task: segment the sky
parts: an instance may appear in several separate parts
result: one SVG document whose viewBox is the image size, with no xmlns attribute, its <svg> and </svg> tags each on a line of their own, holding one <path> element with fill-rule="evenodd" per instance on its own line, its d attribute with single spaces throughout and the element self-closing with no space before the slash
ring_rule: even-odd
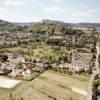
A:
<svg viewBox="0 0 100 100">
<path fill-rule="evenodd" d="M 85 22 L 96 23 L 100 23 L 100 0 L 0 0 L 0 19 L 6 20 L 12 22 L 37 22 L 42 20 L 43 19 L 57 20 L 66 22 L 71 23 Z"/>
</svg>

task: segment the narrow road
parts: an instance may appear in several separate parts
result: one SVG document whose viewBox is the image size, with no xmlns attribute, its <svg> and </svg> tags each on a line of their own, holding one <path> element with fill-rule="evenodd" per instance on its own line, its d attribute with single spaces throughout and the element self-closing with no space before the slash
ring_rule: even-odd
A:
<svg viewBox="0 0 100 100">
<path fill-rule="evenodd" d="M 96 74 L 93 73 L 91 76 L 91 77 L 88 84 L 88 91 L 87 95 L 86 100 L 92 100 L 92 94 L 93 82 L 94 78 Z"/>
<path fill-rule="evenodd" d="M 97 74 L 100 74 L 99 62 L 98 61 L 100 52 L 100 48 L 97 44 L 96 46 L 97 53 L 96 56 L 95 66 L 96 70 L 94 71 L 93 72 L 93 73 L 90 78 L 88 86 L 88 91 L 87 95 L 86 100 L 92 100 L 92 96 L 93 92 L 92 94 L 93 83 L 94 79 Z"/>
</svg>

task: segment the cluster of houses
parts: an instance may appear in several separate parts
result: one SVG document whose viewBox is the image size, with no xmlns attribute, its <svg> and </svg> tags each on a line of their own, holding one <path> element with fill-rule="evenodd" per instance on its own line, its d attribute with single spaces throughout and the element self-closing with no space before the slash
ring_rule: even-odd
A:
<svg viewBox="0 0 100 100">
<path fill-rule="evenodd" d="M 34 78 L 46 69 L 47 65 L 47 64 L 44 63 L 41 59 L 37 58 L 32 59 L 32 61 L 30 62 L 26 61 L 25 57 L 21 55 L 17 54 L 8 53 L 7 55 L 8 57 L 7 61 L 3 63 L 1 63 L 0 68 L 0 74 L 3 75 L 4 75 L 20 79 L 26 79 L 26 80 Z"/>
<path fill-rule="evenodd" d="M 55 65 L 55 64 L 51 67 L 56 68 L 66 69 L 70 72 L 77 73 L 82 72 L 86 72 L 90 71 L 90 70 L 92 67 L 92 54 L 90 53 L 79 53 L 75 50 L 73 50 L 72 53 L 71 59 L 71 63 L 62 63 L 58 65 Z"/>
<path fill-rule="evenodd" d="M 72 60 L 70 65 L 69 66 L 69 71 L 76 72 L 85 71 L 85 72 L 89 71 L 92 67 L 92 54 L 86 53 L 78 53 L 75 49 L 72 54 Z"/>
<path fill-rule="evenodd" d="M 8 57 L 7 61 L 4 62 L 0 64 L 0 74 L 3 75 L 4 75 L 20 79 L 25 79 L 27 80 L 35 78 L 37 76 L 44 71 L 45 71 L 46 67 L 47 69 L 49 65 L 48 63 L 44 61 L 39 58 L 32 58 L 32 60 L 31 61 L 27 61 L 23 55 L 11 53 L 6 53 L 6 54 Z M 71 59 L 71 63 L 66 63 L 62 62 L 58 65 L 54 64 L 52 64 L 52 68 L 68 69 L 67 70 L 67 71 L 75 73 L 83 72 L 81 71 L 87 72 L 91 69 L 89 68 L 92 68 L 92 54 L 88 53 L 79 53 L 75 50 L 73 50 L 72 53 Z"/>
<path fill-rule="evenodd" d="M 18 45 L 19 41 L 23 42 L 24 41 L 26 40 L 27 41 L 30 39 L 26 39 L 31 35 L 31 33 L 27 33 L 27 34 L 19 32 L 13 33 L 7 32 L 5 33 L 0 33 L 0 45 L 6 45 L 10 46 L 8 45 L 13 46 Z"/>
<path fill-rule="evenodd" d="M 10 33 L 3 33 L 1 34 L 0 35 L 0 45 L 18 45 L 18 38 L 17 34 L 12 33 L 8 34 Z"/>
</svg>

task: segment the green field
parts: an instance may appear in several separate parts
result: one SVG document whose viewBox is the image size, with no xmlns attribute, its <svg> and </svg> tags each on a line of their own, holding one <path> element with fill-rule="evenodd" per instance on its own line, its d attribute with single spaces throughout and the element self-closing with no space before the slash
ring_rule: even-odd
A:
<svg viewBox="0 0 100 100">
<path fill-rule="evenodd" d="M 71 88 L 72 86 L 75 87 L 85 90 L 87 90 L 88 79 L 90 78 L 79 75 L 69 76 L 71 75 L 66 75 L 52 71 L 47 71 L 45 72 L 38 77 L 32 81 L 26 82 L 28 81 L 24 81 L 13 89 L 0 89 L 0 100 L 11 100 L 9 99 L 10 97 L 11 92 L 15 98 L 15 96 L 18 97 L 23 97 L 24 99 L 25 100 L 54 100 L 55 97 L 56 99 L 57 100 L 70 100 L 69 98 L 71 97 L 75 99 L 73 100 L 85 100 L 85 97 L 79 94 L 72 92 Z"/>
</svg>

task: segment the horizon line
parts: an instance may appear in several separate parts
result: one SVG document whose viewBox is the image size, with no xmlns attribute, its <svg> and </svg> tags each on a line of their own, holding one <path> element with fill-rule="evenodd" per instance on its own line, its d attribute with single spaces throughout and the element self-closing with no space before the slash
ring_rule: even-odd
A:
<svg viewBox="0 0 100 100">
<path fill-rule="evenodd" d="M 11 23 L 37 23 L 45 21 L 43 20 L 47 21 L 45 20 L 50 21 L 54 21 L 66 23 L 73 24 L 78 24 L 83 23 L 96 24 L 100 24 L 100 22 L 89 22 L 85 21 L 87 22 L 83 21 L 85 22 L 82 21 L 78 22 L 79 21 L 75 22 L 69 22 L 60 20 L 50 19 L 42 19 L 39 21 L 23 21 L 25 22 L 21 21 L 23 22 L 19 21 L 14 21 L 16 22 L 3 19 L 0 19 L 0 20 L 5 21 Z"/>
</svg>

